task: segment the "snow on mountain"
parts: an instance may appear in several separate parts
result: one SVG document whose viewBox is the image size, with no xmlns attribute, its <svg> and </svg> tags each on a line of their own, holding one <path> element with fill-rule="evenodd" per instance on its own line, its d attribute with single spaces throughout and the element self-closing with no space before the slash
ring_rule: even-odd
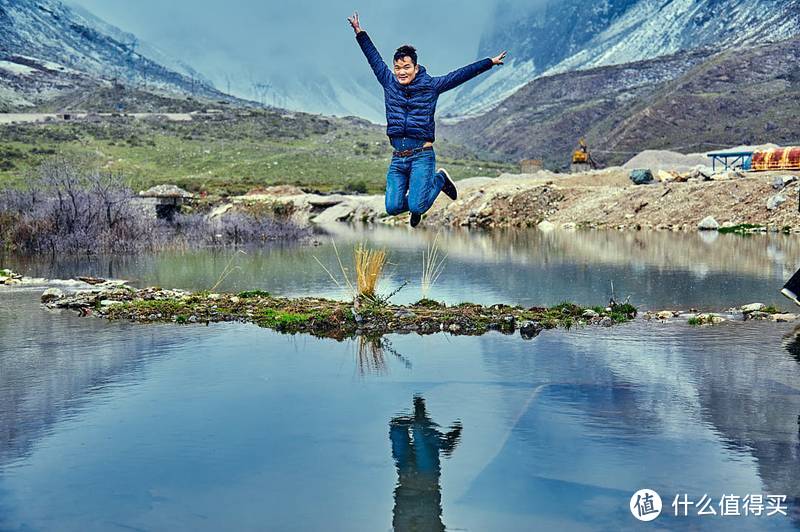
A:
<svg viewBox="0 0 800 532">
<path fill-rule="evenodd" d="M 215 98 L 226 97 L 188 67 L 168 59 L 154 48 L 140 42 L 132 35 L 105 23 L 83 10 L 76 10 L 57 0 L 0 0 L 0 58 L 6 66 L 0 73 L 0 83 L 5 100 L 15 104 L 29 105 L 60 92 L 77 89 L 92 81 L 112 80 L 132 86 L 181 94 L 191 94 Z"/>
<path fill-rule="evenodd" d="M 709 46 L 721 49 L 777 41 L 800 34 L 800 0 L 550 0 L 543 5 L 535 4 L 526 12 L 516 12 L 513 20 L 502 20 L 502 13 L 509 7 L 502 4 L 498 7 L 498 24 L 482 37 L 479 56 L 484 57 L 503 49 L 510 49 L 511 63 L 494 71 L 480 83 L 455 91 L 440 107 L 445 116 L 471 116 L 486 111 L 536 77 L 562 72 L 600 66 L 620 64 L 663 56 L 682 50 Z"/>
</svg>

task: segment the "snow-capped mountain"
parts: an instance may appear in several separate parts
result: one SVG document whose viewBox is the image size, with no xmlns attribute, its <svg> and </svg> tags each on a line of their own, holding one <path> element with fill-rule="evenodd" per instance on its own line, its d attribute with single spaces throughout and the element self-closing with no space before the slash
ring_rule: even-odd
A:
<svg viewBox="0 0 800 532">
<path fill-rule="evenodd" d="M 83 10 L 74 9 L 57 0 L 0 0 L 0 97 L 13 107 L 31 105 L 66 91 L 78 89 L 89 83 L 101 81 L 123 83 L 129 86 L 180 94 L 190 94 L 212 98 L 227 98 L 187 65 L 168 58 L 153 47 L 140 43 L 136 37 L 102 21 Z"/>
<path fill-rule="evenodd" d="M 800 0 L 548 0 L 528 9 L 513 8 L 506 4 L 499 4 L 494 25 L 481 39 L 479 57 L 492 55 L 500 50 L 509 49 L 511 59 L 508 64 L 475 83 L 455 92 L 440 105 L 443 115 L 458 116 L 474 115 L 488 110 L 536 77 L 567 71 L 646 60 L 693 48 L 710 46 L 720 49 L 777 41 L 800 34 Z"/>
</svg>

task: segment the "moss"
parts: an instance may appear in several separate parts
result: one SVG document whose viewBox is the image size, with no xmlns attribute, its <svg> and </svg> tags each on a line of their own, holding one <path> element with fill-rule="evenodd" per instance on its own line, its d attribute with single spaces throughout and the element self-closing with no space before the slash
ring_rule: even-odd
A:
<svg viewBox="0 0 800 532">
<path fill-rule="evenodd" d="M 782 310 L 777 308 L 774 305 L 770 305 L 766 307 L 761 311 L 770 314 L 778 314 L 782 313 Z"/>
<path fill-rule="evenodd" d="M 761 229 L 765 226 L 757 224 L 739 224 L 734 226 L 728 227 L 720 227 L 718 230 L 719 233 L 724 234 L 737 234 L 743 236 L 751 234 L 757 230 Z"/>
<path fill-rule="evenodd" d="M 700 318 L 696 317 L 692 317 L 688 319 L 687 323 L 692 326 L 698 326 L 703 324 L 704 320 Z"/>
<path fill-rule="evenodd" d="M 418 301 L 412 305 L 413 307 L 430 308 L 446 308 L 446 304 L 427 298 L 423 298 Z"/>
<path fill-rule="evenodd" d="M 278 310 L 271 308 L 267 308 L 262 311 L 257 321 L 259 325 L 279 330 L 286 330 L 296 326 L 307 322 L 312 318 L 313 314 L 289 312 Z"/>
</svg>

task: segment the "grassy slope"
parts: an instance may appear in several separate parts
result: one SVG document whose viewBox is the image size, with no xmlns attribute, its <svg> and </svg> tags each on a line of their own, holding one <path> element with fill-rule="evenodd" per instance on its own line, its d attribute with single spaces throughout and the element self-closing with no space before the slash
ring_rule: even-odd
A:
<svg viewBox="0 0 800 532">
<path fill-rule="evenodd" d="M 0 186 L 23 183 L 26 175 L 46 157 L 54 153 L 90 155 L 101 169 L 121 173 L 135 190 L 160 183 L 174 183 L 193 191 L 207 190 L 212 193 L 240 194 L 258 185 L 291 184 L 324 191 L 348 189 L 379 193 L 383 190 L 390 149 L 382 128 L 359 119 L 341 119 L 271 110 L 229 112 L 224 119 L 175 122 L 160 120 L 109 119 L 99 123 L 76 123 L 20 124 L 0 126 Z M 453 144 L 436 143 L 440 163 L 446 165 L 456 179 L 478 175 L 494 175 L 512 168 L 508 165 L 482 162 L 470 157 L 467 151 Z"/>
</svg>

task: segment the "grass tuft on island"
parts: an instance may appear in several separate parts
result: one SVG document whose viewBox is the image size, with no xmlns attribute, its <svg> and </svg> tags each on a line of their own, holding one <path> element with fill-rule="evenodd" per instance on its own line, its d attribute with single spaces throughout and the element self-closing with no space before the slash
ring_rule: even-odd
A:
<svg viewBox="0 0 800 532">
<path fill-rule="evenodd" d="M 567 302 L 551 307 L 524 307 L 499 304 L 488 306 L 471 303 L 462 303 L 450 306 L 428 299 L 409 305 L 392 305 L 362 298 L 350 302 L 318 298 L 282 298 L 257 289 L 236 294 L 166 290 L 158 287 L 135 289 L 128 286 L 116 286 L 71 294 L 45 293 L 42 301 L 48 308 L 65 308 L 78 310 L 82 315 L 95 315 L 112 320 L 127 320 L 140 323 L 173 323 L 182 324 L 239 321 L 247 322 L 288 334 L 305 333 L 320 337 L 343 339 L 361 335 L 376 336 L 392 333 L 414 332 L 428 334 L 444 331 L 458 335 L 481 335 L 493 330 L 509 334 L 519 331 L 523 338 L 532 339 L 545 329 L 591 324 L 608 326 L 634 319 L 638 310 L 630 304 L 624 304 L 589 309 Z"/>
</svg>

